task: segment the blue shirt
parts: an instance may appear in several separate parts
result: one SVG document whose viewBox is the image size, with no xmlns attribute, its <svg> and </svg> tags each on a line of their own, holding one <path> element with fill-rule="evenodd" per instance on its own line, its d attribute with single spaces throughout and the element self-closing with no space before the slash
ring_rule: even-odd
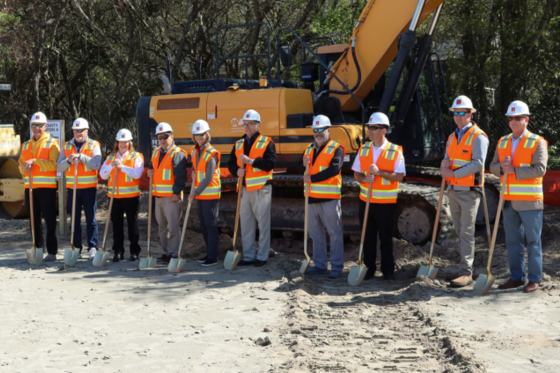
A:
<svg viewBox="0 0 560 373">
<path fill-rule="evenodd" d="M 455 133 L 457 138 L 457 142 L 458 144 L 461 140 L 463 136 L 472 126 L 473 125 L 472 122 L 468 124 L 462 129 L 461 130 L 458 126 L 455 130 Z"/>
</svg>

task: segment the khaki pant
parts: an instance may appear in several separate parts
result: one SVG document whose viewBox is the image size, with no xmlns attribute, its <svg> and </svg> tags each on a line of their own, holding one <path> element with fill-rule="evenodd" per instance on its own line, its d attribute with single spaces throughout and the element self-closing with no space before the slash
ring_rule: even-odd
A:
<svg viewBox="0 0 560 373">
<path fill-rule="evenodd" d="M 256 259 L 262 261 L 268 260 L 270 247 L 271 199 L 272 185 L 265 185 L 261 189 L 253 191 L 247 191 L 245 186 L 243 189 L 240 208 L 240 223 L 242 236 L 243 254 L 244 261 L 253 261 Z M 256 251 L 256 231 L 258 225 L 259 232 L 258 253 Z"/>
<path fill-rule="evenodd" d="M 180 225 L 180 221 L 182 209 L 182 205 L 181 201 L 175 203 L 171 201 L 171 197 L 156 197 L 155 210 L 156 219 L 158 223 L 160 244 L 165 254 L 174 258 L 177 258 L 181 232 Z"/>
<path fill-rule="evenodd" d="M 472 276 L 472 265 L 474 260 L 475 246 L 475 222 L 481 198 L 481 193 L 473 191 L 467 191 L 449 190 L 449 204 L 453 220 L 454 227 L 457 235 L 460 241 L 460 248 L 461 258 L 459 266 L 460 275 Z"/>
</svg>

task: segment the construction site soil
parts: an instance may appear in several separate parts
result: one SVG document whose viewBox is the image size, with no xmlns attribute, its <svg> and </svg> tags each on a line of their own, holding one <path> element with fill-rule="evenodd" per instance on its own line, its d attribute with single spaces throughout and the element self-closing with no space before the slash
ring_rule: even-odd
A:
<svg viewBox="0 0 560 373">
<path fill-rule="evenodd" d="M 491 272 L 498 278 L 489 294 L 480 298 L 472 294 L 472 286 L 460 289 L 451 288 L 444 276 L 455 269 L 459 256 L 458 241 L 455 237 L 436 244 L 434 265 L 440 269 L 435 280 L 415 277 L 419 266 L 427 263 L 430 244 L 419 247 L 394 238 L 394 251 L 397 267 L 395 280 L 384 280 L 380 275 L 357 286 L 348 285 L 347 279 L 351 266 L 356 265 L 359 244 L 349 236 L 345 241 L 345 267 L 342 277 L 332 280 L 325 276 L 300 276 L 298 271 L 303 257 L 303 238 L 296 233 L 290 241 L 273 232 L 271 258 L 264 267 L 243 266 L 231 271 L 223 270 L 221 259 L 217 266 L 203 268 L 195 260 L 205 255 L 206 247 L 194 221 L 187 231 L 183 251 L 189 261 L 181 273 L 168 273 L 165 265 L 143 271 L 138 270 L 138 262 L 109 262 L 103 267 L 93 267 L 86 253 L 74 268 L 66 268 L 62 262 L 63 251 L 69 244 L 69 234 L 59 238 L 59 261 L 34 267 L 28 264 L 24 250 L 31 247 L 30 223 L 25 220 L 0 220 L 0 279 L 2 283 L 0 309 L 5 321 L 0 326 L 3 348 L 0 352 L 0 372 L 86 371 L 141 372 L 450 372 L 557 372 L 560 360 L 560 208 L 546 207 L 542 237 L 545 279 L 539 292 L 524 295 L 520 289 L 503 291 L 496 287 L 510 278 L 503 230 L 500 226 Z M 488 245 L 485 229 L 479 229 L 476 236 L 475 277 L 486 272 Z M 140 228 L 143 253 L 145 257 L 147 221 L 147 194 L 141 196 Z M 101 242 L 107 210 L 107 194 L 100 190 L 97 216 Z M 232 248 L 232 237 L 227 234 L 220 234 L 220 259 Z M 152 248 L 155 255 L 161 254 L 155 219 L 152 225 Z M 112 232 L 110 228 L 106 248 L 112 247 Z"/>
</svg>

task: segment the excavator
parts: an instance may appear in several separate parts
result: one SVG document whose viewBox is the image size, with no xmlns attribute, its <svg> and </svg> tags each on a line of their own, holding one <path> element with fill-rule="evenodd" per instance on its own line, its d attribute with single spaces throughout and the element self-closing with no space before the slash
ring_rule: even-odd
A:
<svg viewBox="0 0 560 373">
<path fill-rule="evenodd" d="M 191 127 L 196 120 L 205 119 L 210 125 L 213 146 L 221 152 L 222 191 L 219 225 L 226 231 L 233 226 L 236 205 L 235 178 L 226 170 L 232 146 L 244 133 L 240 120 L 247 109 L 259 111 L 261 118 L 260 133 L 273 139 L 276 145 L 277 161 L 273 177 L 272 230 L 281 231 L 287 240 L 303 227 L 304 212 L 302 175 L 295 170 L 307 145 L 314 140 L 310 128 L 314 115 L 327 115 L 333 124 L 330 137 L 347 149 L 343 167 L 342 208 L 344 233 L 352 236 L 359 233 L 358 204 L 359 185 L 352 176 L 351 166 L 361 144 L 367 141 L 365 124 L 372 112 L 385 112 L 391 119 L 390 141 L 403 146 L 407 169 L 406 179 L 400 186 L 395 223 L 397 236 L 416 244 L 427 242 L 434 225 L 441 176 L 437 167 L 426 167 L 426 162 L 441 160 L 445 155 L 446 127 L 451 131 L 452 126 L 442 65 L 437 54 L 432 52 L 433 35 L 445 0 L 368 0 L 359 18 L 353 26 L 352 36 L 347 44 L 321 46 L 315 51 L 288 26 L 275 32 L 278 63 L 276 76 L 272 77 L 270 29 L 266 23 L 223 26 L 216 31 L 215 79 L 173 82 L 169 94 L 140 98 L 136 109 L 139 138 L 139 149 L 147 159 L 156 146 L 155 129 L 159 122 L 168 122 L 174 129 L 175 143 L 188 152 L 193 145 Z M 257 26 L 266 28 L 268 53 L 248 55 L 221 56 L 218 49 L 219 36 L 227 29 Z M 292 41 L 297 42 L 306 55 L 312 55 L 315 60 L 301 63 L 301 83 L 282 79 L 282 69 L 293 64 Z M 245 59 L 245 77 L 227 78 L 220 75 L 220 65 L 227 59 Z M 267 58 L 267 72 L 258 79 L 249 79 L 247 60 L 251 58 Z M 486 189 L 491 221 L 494 219 L 498 197 L 497 180 L 486 177 Z M 441 213 L 439 237 L 446 238 L 453 231 L 449 208 L 444 206 Z M 429 18 L 429 26 L 423 35 L 419 36 L 418 27 Z M 484 224 L 482 205 L 477 222 Z"/>
</svg>

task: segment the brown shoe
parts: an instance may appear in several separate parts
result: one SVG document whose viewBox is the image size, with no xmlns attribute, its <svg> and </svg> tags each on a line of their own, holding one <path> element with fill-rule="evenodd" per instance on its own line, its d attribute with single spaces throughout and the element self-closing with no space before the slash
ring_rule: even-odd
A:
<svg viewBox="0 0 560 373">
<path fill-rule="evenodd" d="M 529 281 L 528 285 L 525 287 L 523 291 L 526 293 L 536 292 L 539 288 L 540 283 Z"/>
<path fill-rule="evenodd" d="M 516 288 L 524 285 L 526 283 L 522 281 L 517 281 L 510 278 L 507 282 L 503 284 L 498 286 L 498 289 L 503 289 L 501 290 Z"/>
<path fill-rule="evenodd" d="M 451 285 L 455 287 L 464 287 L 473 283 L 473 281 L 472 276 L 469 276 L 463 275 L 451 281 Z"/>
<path fill-rule="evenodd" d="M 462 276 L 459 272 L 454 272 L 456 273 L 451 273 L 446 276 L 446 280 L 448 281 L 452 281 Z"/>
</svg>

